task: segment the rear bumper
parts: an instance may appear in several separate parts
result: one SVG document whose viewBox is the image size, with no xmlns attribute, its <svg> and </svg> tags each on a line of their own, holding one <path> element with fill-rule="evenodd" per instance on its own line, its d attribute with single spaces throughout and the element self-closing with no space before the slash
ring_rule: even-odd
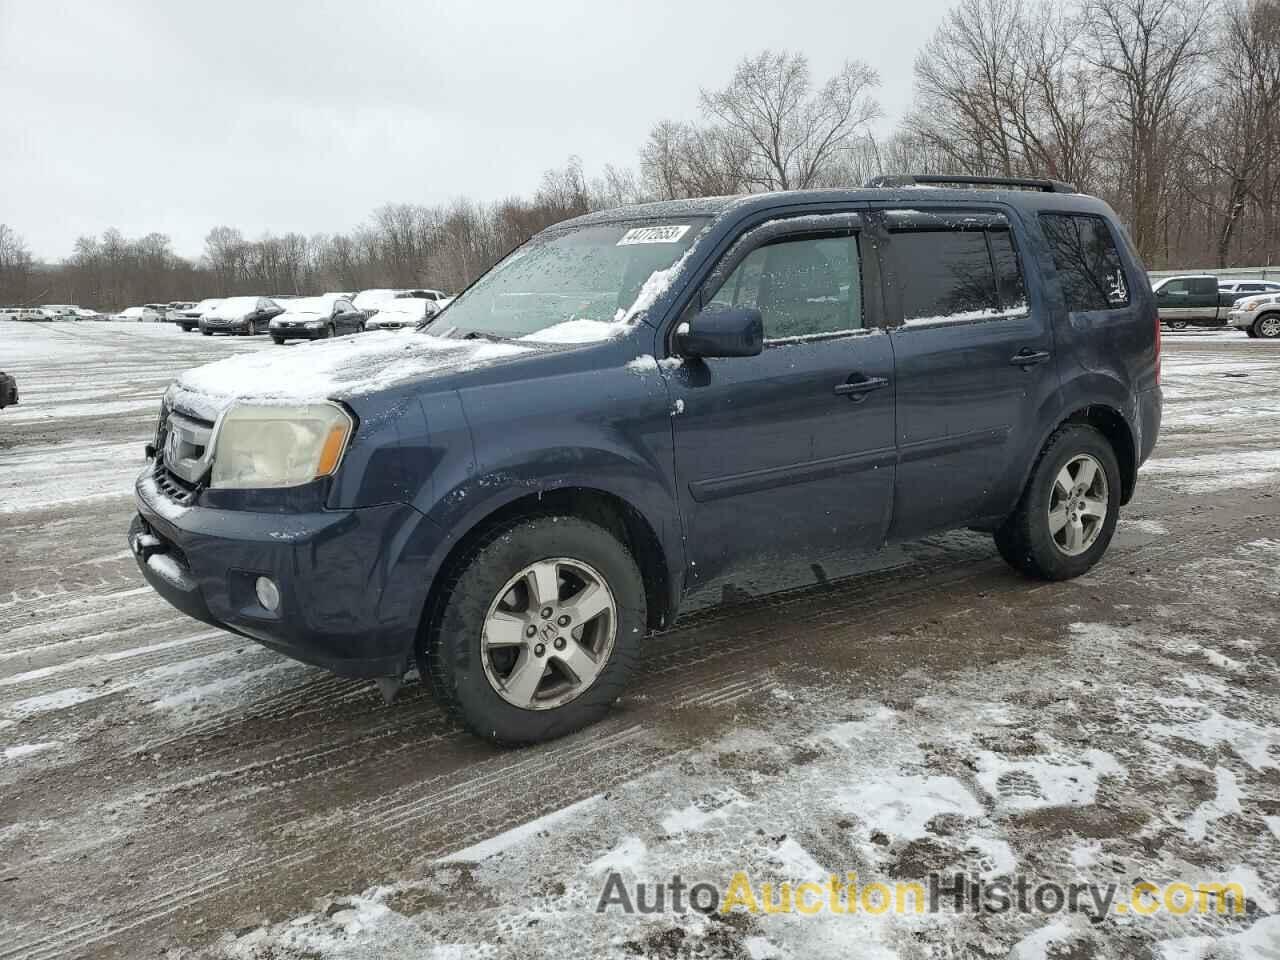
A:
<svg viewBox="0 0 1280 960">
<path fill-rule="evenodd" d="M 1141 432 L 1137 462 L 1139 466 L 1148 459 L 1158 441 L 1162 420 L 1162 390 L 1158 385 L 1148 390 L 1138 393 L 1138 408 Z"/>
<path fill-rule="evenodd" d="M 149 469 L 135 484 L 137 512 L 127 540 L 144 579 L 171 605 L 197 620 L 247 637 L 288 656 L 349 677 L 401 676 L 410 660 L 431 575 L 430 557 L 438 543 L 438 529 L 409 505 L 392 504 L 349 510 L 286 514 L 180 506 L 159 491 Z M 260 576 L 272 578 L 282 595 L 279 611 L 267 611 L 256 598 L 255 583 Z"/>
</svg>

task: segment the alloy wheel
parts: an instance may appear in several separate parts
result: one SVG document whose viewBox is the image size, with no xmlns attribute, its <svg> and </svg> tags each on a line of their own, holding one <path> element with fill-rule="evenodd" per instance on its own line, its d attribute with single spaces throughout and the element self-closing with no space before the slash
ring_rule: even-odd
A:
<svg viewBox="0 0 1280 960">
<path fill-rule="evenodd" d="M 1109 499 L 1106 473 L 1099 461 L 1089 454 L 1079 454 L 1067 462 L 1056 476 L 1048 508 L 1048 522 L 1051 535 L 1057 548 L 1066 556 L 1077 556 L 1087 551 L 1098 538 L 1106 521 Z"/>
<path fill-rule="evenodd" d="M 519 572 L 506 583 L 488 608 L 481 637 L 481 654 L 485 675 L 493 689 L 508 703 L 525 710 L 547 710 L 567 704 L 590 688 L 606 666 L 613 649 L 618 620 L 616 601 L 606 581 L 595 569 L 578 559 L 559 558 L 536 561 Z"/>
<path fill-rule="evenodd" d="M 1273 338 L 1280 337 L 1280 318 L 1274 315 L 1270 315 L 1258 321 L 1258 333 L 1261 338 Z"/>
</svg>

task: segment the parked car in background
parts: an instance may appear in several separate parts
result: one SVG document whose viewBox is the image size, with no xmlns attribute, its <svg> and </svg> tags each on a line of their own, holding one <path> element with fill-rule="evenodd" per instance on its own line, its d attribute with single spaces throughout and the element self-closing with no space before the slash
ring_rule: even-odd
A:
<svg viewBox="0 0 1280 960">
<path fill-rule="evenodd" d="M 156 322 L 164 322 L 168 320 L 170 309 L 168 304 L 164 303 L 152 303 L 143 305 L 152 309 L 158 314 L 158 318 Z"/>
<path fill-rule="evenodd" d="M 1102 559 L 1160 430 L 1160 325 L 1149 282 L 1127 233 L 1106 203 L 1054 182 L 962 177 L 963 182 L 1020 189 L 946 189 L 947 177 L 917 177 L 875 182 L 876 189 L 803 191 L 656 203 L 592 213 L 544 230 L 478 280 L 450 306 L 446 334 L 378 338 L 358 350 L 306 349 L 238 357 L 182 374 L 163 399 L 127 538 L 142 575 L 176 609 L 306 662 L 396 688 L 414 659 L 440 704 L 475 733 L 510 745 L 556 738 L 605 716 L 647 653 L 646 634 L 670 626 L 688 594 L 770 558 L 795 562 L 831 547 L 866 551 L 959 527 L 989 531 L 1009 564 L 1030 576 L 1057 581 L 1083 575 Z"/>
<path fill-rule="evenodd" d="M 1161 322 L 1173 329 L 1185 329 L 1188 325 L 1205 326 L 1221 326 L 1226 324 L 1231 307 L 1237 297 L 1234 292 L 1220 290 L 1217 278 L 1208 274 L 1169 277 L 1161 279 L 1152 284 Z"/>
<path fill-rule="evenodd" d="M 388 330 L 413 329 L 423 325 L 431 319 L 440 311 L 435 301 L 411 297 L 393 299 L 384 303 L 367 322 L 367 330 Z"/>
<path fill-rule="evenodd" d="M 90 321 L 97 320 L 102 318 L 102 314 L 95 310 L 88 308 L 84 308 L 76 306 L 72 308 L 75 319 L 83 321 Z"/>
<path fill-rule="evenodd" d="M 166 321 L 173 323 L 180 323 L 179 316 L 183 311 L 190 310 L 196 306 L 196 302 L 192 301 L 171 301 L 166 306 Z"/>
<path fill-rule="evenodd" d="M 209 298 L 177 310 L 170 318 L 179 324 L 184 332 L 190 332 L 198 327 L 200 318 L 222 302 L 222 298 Z"/>
<path fill-rule="evenodd" d="M 47 304 L 39 306 L 46 316 L 52 316 L 53 319 L 58 319 L 73 320 L 77 319 L 75 312 L 76 308 L 74 305 L 64 304 Z"/>
<path fill-rule="evenodd" d="M 1233 327 L 1244 331 L 1250 338 L 1280 339 L 1280 293 L 1255 296 L 1247 296 L 1237 301 L 1230 310 L 1228 323 Z"/>
<path fill-rule="evenodd" d="M 344 334 L 364 332 L 366 322 L 364 314 L 355 308 L 352 302 L 345 298 L 332 295 L 324 295 L 316 297 L 299 298 L 288 301 L 283 312 L 271 321 L 269 331 L 274 342 L 278 345 L 290 339 L 325 339 Z"/>
<path fill-rule="evenodd" d="M 161 322 L 164 318 L 164 314 L 153 305 L 146 305 L 137 307 L 130 307 L 112 316 L 112 320 L 124 322 Z"/>
<path fill-rule="evenodd" d="M 198 323 L 201 334 L 209 336 L 216 332 L 238 333 L 252 336 L 266 332 L 270 320 L 284 312 L 284 308 L 270 298 L 258 296 L 242 296 L 224 299 L 200 317 Z"/>
<path fill-rule="evenodd" d="M 1280 293 L 1280 282 L 1260 280 L 1237 280 L 1233 281 L 1219 281 L 1219 291 L 1234 293 L 1237 297 L 1241 297 L 1256 293 Z"/>
<path fill-rule="evenodd" d="M 15 306 L 0 306 L 0 321 L 8 320 L 10 321 L 17 320 L 19 313 L 23 308 Z"/>
<path fill-rule="evenodd" d="M 0 409 L 12 405 L 16 405 L 19 401 L 17 386 L 15 378 L 10 375 L 0 371 Z"/>
<path fill-rule="evenodd" d="M 367 319 L 375 313 L 382 303 L 396 298 L 402 291 L 394 289 L 376 288 L 360 291 L 352 300 L 354 307 L 362 312 Z"/>
</svg>

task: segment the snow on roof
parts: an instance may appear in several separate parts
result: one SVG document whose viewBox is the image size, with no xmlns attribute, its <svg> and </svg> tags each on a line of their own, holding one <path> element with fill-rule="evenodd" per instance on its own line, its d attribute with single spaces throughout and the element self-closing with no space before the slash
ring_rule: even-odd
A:
<svg viewBox="0 0 1280 960">
<path fill-rule="evenodd" d="M 339 297 L 333 294 L 327 294 L 320 296 L 306 297 L 283 301 L 279 304 L 288 313 L 327 314 L 331 312 L 334 303 Z"/>
<path fill-rule="evenodd" d="M 353 306 L 358 309 L 364 309 L 375 306 L 395 298 L 402 292 L 398 289 L 373 288 L 361 291 L 353 298 Z"/>
<path fill-rule="evenodd" d="M 324 341 L 283 350 L 261 352 L 229 358 L 184 372 L 170 387 L 167 396 L 170 403 L 202 419 L 213 420 L 235 400 L 256 400 L 283 404 L 315 402 L 369 394 L 406 381 L 475 368 L 529 352 L 532 348 L 480 340 L 452 340 L 426 335 L 405 336 L 380 332 Z"/>
</svg>

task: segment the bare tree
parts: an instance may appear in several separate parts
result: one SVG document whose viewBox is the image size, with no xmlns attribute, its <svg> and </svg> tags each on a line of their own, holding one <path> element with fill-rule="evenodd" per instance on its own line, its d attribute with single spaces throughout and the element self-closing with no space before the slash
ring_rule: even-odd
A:
<svg viewBox="0 0 1280 960">
<path fill-rule="evenodd" d="M 1141 255 L 1150 262 L 1159 254 L 1161 209 L 1168 198 L 1168 172 L 1175 153 L 1183 148 L 1198 89 L 1198 67 L 1209 50 L 1209 0 L 1087 0 L 1084 10 L 1085 57 L 1099 71 L 1114 133 L 1112 140 L 1120 145 L 1120 172 L 1127 186 L 1125 206 L 1131 233 Z"/>
<path fill-rule="evenodd" d="M 754 187 L 770 190 L 802 189 L 812 185 L 832 158 L 866 130 L 867 125 L 880 114 L 879 104 L 869 93 L 879 82 L 876 72 L 864 63 L 851 59 L 817 91 L 813 91 L 808 60 L 803 54 L 767 51 L 741 60 L 729 85 L 719 91 L 701 91 L 702 110 L 748 144 L 747 182 Z"/>
<path fill-rule="evenodd" d="M 22 237 L 6 224 L 0 223 L 0 302 L 22 304 L 27 293 L 34 266 L 33 258 Z"/>
</svg>

